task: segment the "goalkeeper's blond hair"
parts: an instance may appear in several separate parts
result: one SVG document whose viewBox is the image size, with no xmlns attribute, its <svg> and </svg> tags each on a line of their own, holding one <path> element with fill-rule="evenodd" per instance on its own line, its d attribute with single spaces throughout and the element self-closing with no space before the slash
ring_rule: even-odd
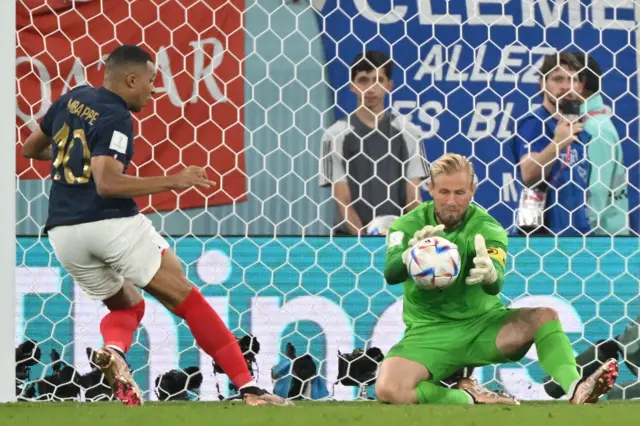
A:
<svg viewBox="0 0 640 426">
<path fill-rule="evenodd" d="M 465 156 L 453 153 L 447 153 L 436 160 L 431 166 L 431 183 L 435 182 L 435 178 L 440 175 L 448 175 L 464 171 L 468 173 L 471 182 L 473 182 L 475 174 L 473 163 Z"/>
</svg>

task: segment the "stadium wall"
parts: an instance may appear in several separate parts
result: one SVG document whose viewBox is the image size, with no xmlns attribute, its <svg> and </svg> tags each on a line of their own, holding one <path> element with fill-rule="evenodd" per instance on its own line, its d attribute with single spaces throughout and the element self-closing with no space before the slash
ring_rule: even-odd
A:
<svg viewBox="0 0 640 426">
<path fill-rule="evenodd" d="M 331 239 L 323 237 L 285 237 L 277 239 L 251 238 L 179 239 L 171 242 L 185 265 L 188 275 L 238 337 L 249 332 L 258 338 L 261 348 L 257 357 L 259 368 L 258 381 L 270 387 L 270 369 L 278 362 L 287 342 L 292 342 L 301 354 L 307 351 L 321 362 L 321 373 L 331 385 L 337 376 L 337 351 L 349 352 L 368 343 L 385 351 L 402 336 L 400 286 L 386 286 L 382 274 L 386 242 L 381 237 Z M 541 305 L 556 308 L 578 354 L 589 343 L 619 334 L 626 323 L 638 314 L 638 281 L 632 274 L 640 268 L 636 239 L 626 238 L 616 240 L 593 238 L 567 238 L 560 239 L 534 238 L 529 241 L 517 238 L 510 241 L 507 275 L 503 296 L 505 303 L 514 307 Z M 90 371 L 84 348 L 100 346 L 101 342 L 97 325 L 106 308 L 85 298 L 58 264 L 46 239 L 19 238 L 17 245 L 17 302 L 16 345 L 28 337 L 40 343 L 45 365 L 52 349 L 58 350 L 64 359 L 84 373 Z M 209 357 L 200 355 L 187 328 L 178 324 L 175 317 L 151 299 L 147 299 L 147 311 L 128 357 L 144 390 L 149 392 L 157 375 L 177 367 L 200 366 L 204 376 L 202 399 L 216 399 L 216 379 L 226 390 L 226 381 L 213 376 Z M 499 378 L 508 391 L 523 399 L 546 399 L 537 381 L 543 376 L 533 348 L 521 363 L 478 369 L 475 374 L 483 381 Z M 353 399 L 354 389 L 336 386 L 336 399 Z M 35 380 L 49 373 L 35 366 L 30 379 Z M 624 368 L 621 381 L 632 377 Z"/>
</svg>

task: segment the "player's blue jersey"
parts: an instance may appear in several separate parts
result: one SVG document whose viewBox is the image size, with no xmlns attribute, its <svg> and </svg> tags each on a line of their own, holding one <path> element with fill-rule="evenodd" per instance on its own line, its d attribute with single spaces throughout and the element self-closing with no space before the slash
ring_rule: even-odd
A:
<svg viewBox="0 0 640 426">
<path fill-rule="evenodd" d="M 57 226 L 85 223 L 108 219 L 132 216 L 139 212 L 134 199 L 112 198 L 103 198 L 98 194 L 91 170 L 91 157 L 108 155 L 124 163 L 125 172 L 134 152 L 133 143 L 133 121 L 125 100 L 104 88 L 95 88 L 88 86 L 80 86 L 63 95 L 52 104 L 40 124 L 42 131 L 53 140 L 53 160 L 51 170 L 52 184 L 50 194 L 48 217 L 44 232 Z"/>
<path fill-rule="evenodd" d="M 555 235 L 584 235 L 592 229 L 587 213 L 587 194 L 591 167 L 586 155 L 587 147 L 590 137 L 587 132 L 583 131 L 577 135 L 578 139 L 562 152 L 559 159 L 555 161 L 550 173 L 546 178 L 548 191 L 547 200 L 547 211 L 545 215 L 545 224 Z M 541 152 L 551 143 L 554 137 L 557 122 L 544 107 L 540 107 L 520 119 L 516 134 L 512 140 L 514 156 L 517 162 L 526 154 L 530 152 Z M 518 177 L 521 181 L 520 169 L 518 167 Z"/>
</svg>

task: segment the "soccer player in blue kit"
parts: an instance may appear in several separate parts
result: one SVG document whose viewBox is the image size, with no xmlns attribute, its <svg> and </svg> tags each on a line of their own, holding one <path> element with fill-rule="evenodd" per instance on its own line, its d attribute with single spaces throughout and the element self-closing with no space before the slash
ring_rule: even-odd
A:
<svg viewBox="0 0 640 426">
<path fill-rule="evenodd" d="M 100 328 L 105 346 L 92 354 L 92 362 L 102 370 L 116 397 L 127 405 L 142 405 L 143 396 L 124 357 L 132 343 L 134 334 L 145 312 L 145 302 L 137 288 L 143 289 L 176 315 L 185 320 L 197 343 L 224 371 L 240 391 L 243 400 L 247 405 L 287 404 L 286 400 L 259 388 L 251 376 L 242 352 L 235 338 L 196 287 L 189 282 L 176 255 L 155 229 L 150 220 L 138 212 L 134 197 L 194 187 L 209 188 L 215 185 L 200 167 L 190 166 L 173 175 L 141 178 L 124 174 L 134 154 L 133 122 L 131 112 L 140 112 L 154 94 L 155 67 L 151 54 L 136 46 L 123 44 L 107 57 L 103 87 L 96 88 L 86 85 L 77 87 L 57 99 L 50 107 L 40 124 L 24 143 L 22 153 L 24 157 L 52 162 L 48 218 L 45 229 L 57 258 L 85 293 L 92 299 L 102 301 L 110 311 L 101 321 Z"/>
</svg>

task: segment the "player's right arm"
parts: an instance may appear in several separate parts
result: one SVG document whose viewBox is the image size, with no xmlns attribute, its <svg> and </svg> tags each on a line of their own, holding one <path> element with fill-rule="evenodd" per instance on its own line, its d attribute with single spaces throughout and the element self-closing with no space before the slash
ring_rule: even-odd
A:
<svg viewBox="0 0 640 426">
<path fill-rule="evenodd" d="M 133 151 L 133 124 L 130 118 L 103 127 L 100 136 L 92 150 L 91 166 L 92 174 L 98 194 L 103 197 L 128 198 L 150 195 L 171 190 L 187 189 L 193 186 L 207 188 L 216 184 L 207 179 L 206 172 L 200 167 L 190 166 L 175 175 L 150 177 L 141 178 L 124 174 L 125 165 L 130 161 Z"/>
<path fill-rule="evenodd" d="M 384 273 L 385 281 L 389 284 L 397 284 L 402 283 L 410 277 L 403 257 L 405 252 L 409 247 L 409 241 L 412 236 L 403 232 L 392 225 L 389 230 L 387 236 L 387 247 Z"/>
<path fill-rule="evenodd" d="M 22 156 L 29 159 L 43 160 L 45 161 L 53 159 L 51 142 L 50 137 L 43 133 L 40 127 L 37 127 L 28 137 L 25 141 L 22 148 Z"/>
<path fill-rule="evenodd" d="M 24 158 L 48 161 L 53 160 L 53 154 L 52 143 L 54 120 L 59 107 L 62 104 L 63 100 L 59 98 L 52 104 L 45 114 L 42 120 L 33 132 L 27 138 L 23 144 L 21 153 Z"/>
</svg>

